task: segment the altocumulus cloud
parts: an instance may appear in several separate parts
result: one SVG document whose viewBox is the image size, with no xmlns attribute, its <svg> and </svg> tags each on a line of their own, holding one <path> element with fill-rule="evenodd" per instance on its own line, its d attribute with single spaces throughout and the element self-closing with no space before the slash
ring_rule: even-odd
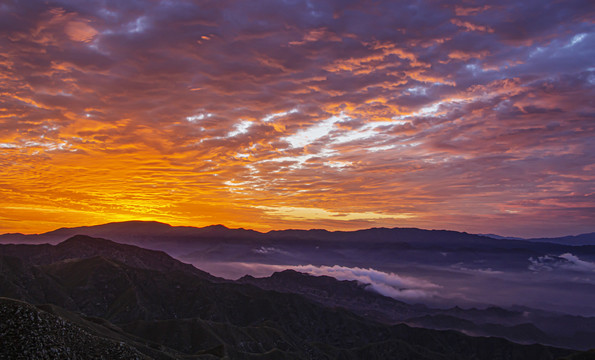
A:
<svg viewBox="0 0 595 360">
<path fill-rule="evenodd" d="M 24 224 L 35 223 L 35 232 L 104 221 L 142 219 L 200 225 L 216 223 L 261 229 L 329 227 L 346 230 L 374 226 L 448 227 L 471 232 L 507 232 L 511 235 L 534 236 L 593 231 L 593 205 L 595 197 L 595 126 L 592 100 L 595 96 L 595 8 L 590 0 L 489 1 L 487 6 L 451 1 L 348 1 L 342 0 L 250 1 L 137 1 L 12 0 L 0 4 L 0 197 L 3 207 L 14 209 L 0 218 L 3 231 L 23 231 Z"/>
</svg>

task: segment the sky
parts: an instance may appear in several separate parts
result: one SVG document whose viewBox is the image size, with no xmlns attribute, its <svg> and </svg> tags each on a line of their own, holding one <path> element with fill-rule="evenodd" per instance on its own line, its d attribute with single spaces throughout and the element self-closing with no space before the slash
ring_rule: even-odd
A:
<svg viewBox="0 0 595 360">
<path fill-rule="evenodd" d="M 529 237 L 566 235 L 595 231 L 595 6 L 592 0 L 466 1 L 354 1 L 350 0 L 176 1 L 137 0 L 125 1 L 3 1 L 0 7 L 0 232 L 38 233 L 62 227 L 130 220 L 155 220 L 177 225 L 204 226 L 214 224 L 262 230 L 293 228 L 359 229 L 373 227 L 416 227 Z"/>
</svg>

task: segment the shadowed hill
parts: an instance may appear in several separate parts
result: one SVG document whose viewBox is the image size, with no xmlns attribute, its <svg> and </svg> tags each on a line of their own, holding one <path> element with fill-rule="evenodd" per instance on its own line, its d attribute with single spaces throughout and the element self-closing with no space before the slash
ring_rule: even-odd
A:
<svg viewBox="0 0 595 360">
<path fill-rule="evenodd" d="M 264 289 L 282 292 L 299 294 L 326 306 L 339 306 L 350 310 L 362 316 L 386 323 L 395 323 L 419 314 L 425 314 L 429 310 L 425 306 L 407 304 L 389 297 L 383 296 L 368 288 L 369 284 L 363 284 L 356 281 L 341 281 L 329 276 L 314 276 L 292 270 L 286 270 L 281 272 L 277 272 L 266 278 L 257 278 L 247 275 L 236 281 L 240 283 L 252 284 Z"/>
<path fill-rule="evenodd" d="M 568 236 L 553 238 L 536 238 L 526 239 L 529 241 L 542 242 L 546 242 L 562 244 L 573 245 L 577 246 L 584 245 L 595 245 L 595 232 L 589 233 L 572 236 Z"/>
<path fill-rule="evenodd" d="M 136 268 L 166 271 L 178 271 L 187 272 L 202 278 L 216 281 L 221 280 L 203 271 L 197 269 L 191 265 L 182 263 L 162 251 L 150 250 L 135 246 L 117 243 L 109 240 L 82 235 L 76 235 L 56 245 L 43 244 L 37 245 L 15 244 L 0 245 L 0 256 L 8 256 L 17 257 L 29 263 L 36 265 L 43 265 L 67 259 L 86 258 L 90 257 L 101 256 L 115 260 Z"/>
<path fill-rule="evenodd" d="M 527 344 L 538 343 L 586 350 L 594 347 L 595 329 L 595 318 L 566 316 L 527 309 L 523 311 L 516 311 L 495 307 L 483 309 L 462 309 L 458 307 L 447 309 L 432 309 L 422 305 L 410 305 L 382 295 L 370 290 L 368 285 L 354 281 L 341 281 L 328 276 L 314 276 L 290 270 L 273 273 L 270 277 L 259 278 L 244 276 L 237 282 L 252 284 L 264 289 L 299 294 L 326 306 L 340 306 L 364 317 L 388 324 L 404 323 L 414 326 L 442 330 L 456 330 L 476 336 L 496 336 Z"/>
</svg>

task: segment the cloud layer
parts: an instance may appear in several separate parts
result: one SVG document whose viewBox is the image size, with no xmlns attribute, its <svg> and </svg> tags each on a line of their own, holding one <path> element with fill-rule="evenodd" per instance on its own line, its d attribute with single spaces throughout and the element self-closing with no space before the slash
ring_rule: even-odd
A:
<svg viewBox="0 0 595 360">
<path fill-rule="evenodd" d="M 316 276 L 330 276 L 340 280 L 354 280 L 363 284 L 367 284 L 370 289 L 385 296 L 391 297 L 396 299 L 413 302 L 427 300 L 431 298 L 438 297 L 438 292 L 441 286 L 420 278 L 401 276 L 397 274 L 385 272 L 370 268 L 348 267 L 336 265 L 330 266 L 298 265 L 298 266 L 289 267 L 297 271 L 307 273 Z"/>
<path fill-rule="evenodd" d="M 558 256 L 551 255 L 540 256 L 536 258 L 530 256 L 529 260 L 530 264 L 528 269 L 534 272 L 543 272 L 545 271 L 550 272 L 556 270 L 556 269 L 569 270 L 576 272 L 591 273 L 595 273 L 595 263 L 581 259 L 577 256 L 570 253 L 565 253 Z M 589 281 L 591 282 L 595 281 L 595 279 Z"/>
<path fill-rule="evenodd" d="M 262 229 L 293 227 L 359 228 L 373 226 L 413 226 L 530 236 L 544 236 L 592 231 L 595 220 L 595 67 L 595 8 L 590 1 L 421 2 L 305 1 L 200 1 L 109 1 L 8 1 L 0 5 L 0 196 L 4 211 L 0 216 L 0 231 L 41 231 L 63 226 L 132 219 L 154 219 L 176 224 L 206 225 L 216 223 Z"/>
<path fill-rule="evenodd" d="M 231 279 L 237 279 L 247 274 L 258 277 L 269 277 L 275 272 L 279 272 L 289 269 L 315 276 L 329 276 L 339 280 L 355 281 L 367 285 L 366 288 L 377 293 L 400 300 L 413 303 L 426 302 L 439 304 L 446 298 L 463 296 L 457 293 L 453 294 L 445 291 L 442 286 L 420 277 L 406 276 L 370 268 L 351 267 L 339 265 L 328 266 L 322 265 L 277 265 L 261 263 L 231 262 L 217 262 L 199 261 L 193 264 L 216 275 Z M 273 248 L 262 248 L 254 251 L 267 254 L 280 251 Z"/>
</svg>

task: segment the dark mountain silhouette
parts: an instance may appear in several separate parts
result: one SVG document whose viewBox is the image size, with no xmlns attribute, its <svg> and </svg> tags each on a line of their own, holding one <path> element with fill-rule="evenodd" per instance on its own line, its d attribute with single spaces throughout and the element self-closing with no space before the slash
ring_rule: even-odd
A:
<svg viewBox="0 0 595 360">
<path fill-rule="evenodd" d="M 57 243 L 73 236 L 81 234 L 94 237 L 107 238 L 120 242 L 141 245 L 150 245 L 154 243 L 185 241 L 189 239 L 204 238 L 240 238 L 244 239 L 263 236 L 263 234 L 252 230 L 236 229 L 230 229 L 222 225 L 214 225 L 200 228 L 185 226 L 175 226 L 154 221 L 128 221 L 124 222 L 116 222 L 99 225 L 68 228 L 63 228 L 40 234 L 25 235 L 16 233 L 0 235 L 0 243 L 30 243 L 34 244 L 47 243 Z"/>
<path fill-rule="evenodd" d="M 512 237 L 502 236 L 494 234 L 477 234 L 484 236 L 496 239 L 521 240 L 525 241 L 538 242 L 546 242 L 559 244 L 576 246 L 587 245 L 595 245 L 595 232 L 591 233 L 587 233 L 583 234 L 549 238 L 526 238 Z"/>
<path fill-rule="evenodd" d="M 568 236 L 553 238 L 534 238 L 528 239 L 528 241 L 541 242 L 546 242 L 562 244 L 573 245 L 579 246 L 582 245 L 595 245 L 595 232 L 589 233 L 572 236 Z"/>
<path fill-rule="evenodd" d="M 210 226 L 202 228 L 188 227 L 176 227 L 156 222 L 132 221 L 77 228 L 64 228 L 38 235 L 20 235 L 10 234 L 0 235 L 0 243 L 57 243 L 77 234 L 106 238 L 125 244 L 137 245 L 144 248 L 165 251 L 171 255 L 189 262 L 203 264 L 207 262 L 246 262 L 280 264 L 341 264 L 349 266 L 380 266 L 397 261 L 406 262 L 431 261 L 435 265 L 463 263 L 484 255 L 488 261 L 486 266 L 526 269 L 528 258 L 569 253 L 581 256 L 595 256 L 595 246 L 573 246 L 550 242 L 498 239 L 461 232 L 438 230 L 424 230 L 412 228 L 377 228 L 355 231 L 298 230 L 272 231 L 265 233 L 241 229 L 229 229 L 221 225 Z M 232 273 L 223 276 L 233 277 Z"/>
<path fill-rule="evenodd" d="M 595 233 L 554 238 L 526 239 L 501 237 L 493 235 L 478 235 L 462 232 L 443 230 L 426 230 L 414 228 L 375 228 L 353 231 L 329 231 L 320 229 L 306 230 L 275 230 L 264 233 L 252 230 L 228 228 L 222 225 L 214 225 L 205 227 L 175 226 L 153 221 L 126 221 L 99 225 L 59 229 L 41 234 L 28 235 L 13 233 L 0 235 L 0 243 L 57 243 L 75 235 L 82 234 L 95 237 L 101 237 L 125 243 L 149 245 L 167 243 L 171 244 L 213 239 L 224 239 L 247 243 L 258 241 L 266 243 L 303 241 L 318 243 L 338 242 L 342 244 L 357 243 L 400 243 L 406 246 L 434 247 L 438 245 L 447 245 L 451 248 L 469 246 L 490 246 L 498 248 L 526 248 L 530 242 L 547 242 L 562 245 L 595 245 Z"/>
<path fill-rule="evenodd" d="M 357 231 L 297 230 L 273 231 L 265 233 L 241 229 L 231 229 L 218 225 L 203 228 L 187 227 L 176 227 L 156 222 L 132 221 L 77 228 L 65 228 L 39 235 L 22 235 L 26 240 L 18 240 L 15 234 L 0 236 L 0 242 L 59 243 L 79 232 L 149 249 L 159 250 L 217 276 L 235 280 L 247 274 L 266 276 L 281 269 L 312 265 L 316 267 L 335 265 L 348 268 L 371 268 L 385 273 L 426 280 L 437 285 L 441 290 L 421 298 L 394 297 L 410 303 L 422 303 L 431 307 L 484 307 L 491 306 L 508 307 L 512 304 L 585 316 L 595 316 L 595 297 L 589 267 L 595 265 L 595 245 L 576 246 L 556 243 L 520 240 L 498 239 L 461 232 L 407 228 L 375 228 Z M 49 247 L 34 255 L 53 261 L 59 260 Z M 143 267 L 119 258 L 125 264 Z M 157 268 L 156 264 L 150 263 L 145 267 Z M 145 262 L 150 257 L 139 255 Z M 530 289 L 524 285 L 531 283 Z"/>
<path fill-rule="evenodd" d="M 524 238 L 508 236 L 503 236 L 495 234 L 487 233 L 489 234 L 476 234 L 478 235 L 492 238 L 496 239 L 500 239 L 517 240 L 525 240 Z"/>
<path fill-rule="evenodd" d="M 595 346 L 595 318 L 590 318 L 562 315 L 530 309 L 515 311 L 494 307 L 483 309 L 462 309 L 458 307 L 447 309 L 432 309 L 422 305 L 410 305 L 377 293 L 364 284 L 353 281 L 340 281 L 328 276 L 314 276 L 290 270 L 285 270 L 264 278 L 257 278 L 250 276 L 244 276 L 237 282 L 253 284 L 267 290 L 299 294 L 326 306 L 340 306 L 364 317 L 388 324 L 405 323 L 414 326 L 442 330 L 455 330 L 476 336 L 497 336 L 521 343 L 538 343 L 587 350 Z M 582 333 L 577 333 L 577 329 L 581 329 Z"/>
<path fill-rule="evenodd" d="M 54 246 L 47 244 L 36 245 L 20 244 L 8 244 L 0 247 L 0 255 L 17 257 L 32 264 L 39 265 L 44 265 L 67 259 L 85 258 L 97 256 L 103 256 L 137 268 L 170 271 L 176 270 L 190 273 L 209 280 L 220 280 L 205 272 L 197 269 L 191 265 L 182 263 L 162 251 L 149 250 L 134 246 L 114 242 L 109 240 L 81 235 L 76 235 Z"/>
<path fill-rule="evenodd" d="M 115 339 L 149 358 L 179 358 L 190 356 L 197 358 L 263 358 L 298 359 L 355 358 L 378 359 L 408 358 L 423 359 L 553 359 L 560 356 L 570 355 L 571 351 L 538 345 L 525 346 L 496 338 L 471 337 L 455 332 L 411 328 L 404 325 L 387 325 L 360 317 L 340 307 L 329 307 L 300 295 L 264 290 L 252 285 L 213 280 L 199 271 L 194 272 L 162 253 L 99 239 L 77 236 L 57 245 L 0 246 L 1 261 L 0 296 L 12 296 L 33 303 L 51 303 L 47 307 L 67 321 L 87 327 L 89 334 L 107 339 Z M 11 325 L 9 330 L 17 334 L 12 339 L 31 335 L 28 319 L 20 319 L 24 327 Z M 155 264 L 159 269 L 150 269 L 151 264 Z M 49 258 L 41 256 L 47 251 Z M 82 315 L 72 315 L 71 310 Z M 97 249 L 94 254 L 89 248 Z"/>
<path fill-rule="evenodd" d="M 263 289 L 287 293 L 301 294 L 309 299 L 329 307 L 342 307 L 362 316 L 390 324 L 394 324 L 414 316 L 428 313 L 429 309 L 422 305 L 411 305 L 379 294 L 374 291 L 368 289 L 368 284 L 363 284 L 356 281 L 341 281 L 329 276 L 314 276 L 291 270 L 279 271 L 267 278 L 256 278 L 248 275 L 241 278 L 236 282 L 256 285 Z"/>
</svg>

